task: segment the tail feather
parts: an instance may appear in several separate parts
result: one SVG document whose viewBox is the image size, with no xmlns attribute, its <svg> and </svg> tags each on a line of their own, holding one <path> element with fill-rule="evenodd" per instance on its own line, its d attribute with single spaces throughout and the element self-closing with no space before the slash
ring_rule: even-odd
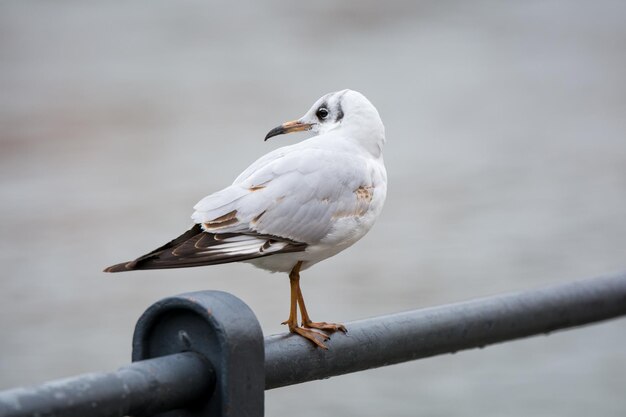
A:
<svg viewBox="0 0 626 417">
<path fill-rule="evenodd" d="M 210 265 L 241 261 L 267 256 L 279 253 L 297 252 L 302 251 L 306 248 L 306 244 L 274 236 L 252 233 L 227 233 L 215 234 L 206 231 L 197 223 L 192 228 L 175 239 L 156 249 L 134 260 L 110 266 L 103 272 L 121 272 L 135 270 L 181 268 Z"/>
</svg>

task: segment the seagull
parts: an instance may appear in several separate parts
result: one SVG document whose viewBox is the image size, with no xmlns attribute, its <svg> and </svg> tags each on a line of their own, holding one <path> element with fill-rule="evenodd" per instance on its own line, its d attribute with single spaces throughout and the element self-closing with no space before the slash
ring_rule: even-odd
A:
<svg viewBox="0 0 626 417">
<path fill-rule="evenodd" d="M 381 213 L 386 196 L 387 176 L 383 158 L 385 130 L 377 110 L 362 93 L 347 89 L 323 95 L 300 119 L 287 122 L 269 131 L 264 140 L 290 132 L 311 131 L 318 135 L 295 144 L 279 148 L 261 157 L 238 176 L 231 185 L 200 200 L 194 207 L 192 228 L 168 243 L 134 260 L 107 267 L 104 272 L 192 267 L 237 262 L 247 262 L 265 270 L 288 273 L 290 281 L 290 304 L 289 317 L 285 322 L 290 332 L 304 337 L 320 348 L 326 349 L 324 342 L 330 339 L 328 333 L 348 331 L 343 324 L 311 321 L 307 311 L 299 282 L 301 271 L 350 247 L 369 231 Z M 302 325 L 298 326 L 298 307 Z"/>
</svg>

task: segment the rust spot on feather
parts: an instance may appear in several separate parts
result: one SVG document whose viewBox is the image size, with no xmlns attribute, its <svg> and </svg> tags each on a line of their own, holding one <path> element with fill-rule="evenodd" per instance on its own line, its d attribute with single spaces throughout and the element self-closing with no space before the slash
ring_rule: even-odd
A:
<svg viewBox="0 0 626 417">
<path fill-rule="evenodd" d="M 369 203 L 372 200 L 373 196 L 373 187 L 369 186 L 360 186 L 353 192 L 355 193 L 358 200 Z"/>
<path fill-rule="evenodd" d="M 354 192 L 356 197 L 356 201 L 354 206 L 352 210 L 344 210 L 335 212 L 332 216 L 333 221 L 334 220 L 342 218 L 355 217 L 360 217 L 366 214 L 368 210 L 373 197 L 373 193 L 374 187 L 370 186 L 359 186 Z"/>
<path fill-rule="evenodd" d="M 208 222 L 202 223 L 206 230 L 214 230 L 222 228 L 238 223 L 237 215 L 237 211 L 234 210 L 226 214 Z"/>
<path fill-rule="evenodd" d="M 262 216 L 266 213 L 266 210 L 265 210 L 259 214 L 252 219 L 251 223 L 254 224 L 258 223 L 258 222 Z"/>
<path fill-rule="evenodd" d="M 261 190 L 265 188 L 270 181 L 271 183 L 271 179 L 266 181 L 255 185 L 251 185 L 248 189 L 249 191 L 253 192 Z"/>
</svg>

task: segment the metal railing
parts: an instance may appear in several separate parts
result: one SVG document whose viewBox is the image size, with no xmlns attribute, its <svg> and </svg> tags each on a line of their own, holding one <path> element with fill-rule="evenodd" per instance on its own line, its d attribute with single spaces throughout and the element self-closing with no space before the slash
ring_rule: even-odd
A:
<svg viewBox="0 0 626 417">
<path fill-rule="evenodd" d="M 315 348 L 306 340 L 286 334 L 264 337 L 253 313 L 241 300 L 227 293 L 214 291 L 195 292 L 161 300 L 149 308 L 138 321 L 133 340 L 133 363 L 115 372 L 90 374 L 46 383 L 32 388 L 19 388 L 0 392 L 0 417 L 42 416 L 149 416 L 167 412 L 166 416 L 262 416 L 265 390 L 457 351 L 554 331 L 626 315 L 626 273 L 617 276 L 591 279 L 552 286 L 546 288 L 395 314 L 347 323 L 348 334 L 333 334 L 326 350 Z"/>
</svg>

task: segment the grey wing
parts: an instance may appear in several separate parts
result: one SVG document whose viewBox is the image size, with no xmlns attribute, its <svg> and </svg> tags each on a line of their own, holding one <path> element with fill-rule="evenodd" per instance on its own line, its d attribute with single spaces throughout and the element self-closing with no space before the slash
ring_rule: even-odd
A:
<svg viewBox="0 0 626 417">
<path fill-rule="evenodd" d="M 280 155 L 271 161 L 267 161 L 257 169 L 244 172 L 233 185 L 200 201 L 195 207 L 194 221 L 203 225 L 204 230 L 214 233 L 256 233 L 275 236 L 304 244 L 315 244 L 328 235 L 338 218 L 359 215 L 366 211 L 371 200 L 371 171 L 364 161 L 351 155 L 319 149 L 305 149 Z"/>
<path fill-rule="evenodd" d="M 361 215 L 366 212 L 372 199 L 372 195 L 368 185 L 371 181 L 371 174 L 366 163 L 353 155 L 318 149 L 287 147 L 266 155 L 241 174 L 234 184 L 201 200 L 196 206 L 192 217 L 197 224 L 190 230 L 168 243 L 134 260 L 109 267 L 104 271 L 115 272 L 142 269 L 158 269 L 200 266 L 248 260 L 277 254 L 304 251 L 308 245 L 317 243 L 329 234 L 338 219 Z"/>
</svg>

